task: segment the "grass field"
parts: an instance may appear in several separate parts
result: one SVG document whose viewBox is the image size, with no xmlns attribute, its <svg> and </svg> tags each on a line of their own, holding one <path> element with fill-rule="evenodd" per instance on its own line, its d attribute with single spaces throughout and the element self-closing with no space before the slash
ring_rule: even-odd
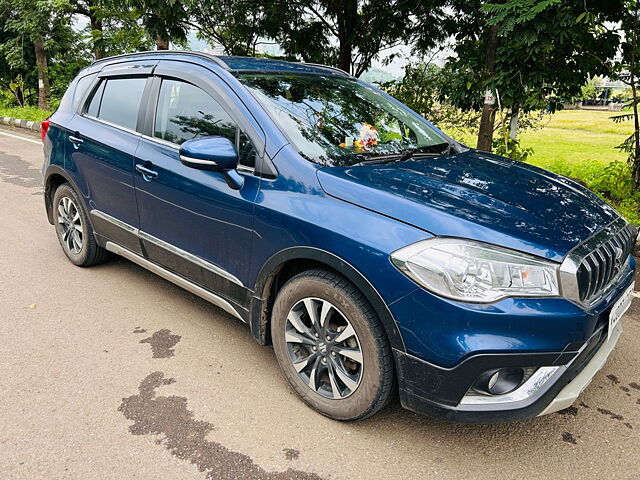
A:
<svg viewBox="0 0 640 480">
<path fill-rule="evenodd" d="M 612 112 L 576 110 L 567 110 L 545 117 L 542 129 L 524 132 L 521 137 L 521 143 L 523 147 L 531 147 L 535 150 L 529 162 L 544 168 L 551 166 L 559 162 L 571 165 L 586 162 L 595 162 L 603 164 L 618 160 L 626 161 L 626 154 L 616 149 L 632 132 L 632 122 L 615 123 L 611 120 Z"/>
<path fill-rule="evenodd" d="M 544 168 L 562 163 L 570 165 L 575 165 L 587 162 L 596 162 L 602 164 L 607 164 L 612 161 L 626 161 L 626 155 L 615 148 L 623 142 L 632 132 L 632 122 L 614 123 L 611 119 L 613 112 L 601 111 L 567 110 L 544 116 L 540 129 L 524 131 L 520 136 L 522 147 L 531 147 L 534 151 L 528 162 Z M 454 135 L 455 138 L 459 138 L 469 146 L 476 146 L 476 135 Z"/>
</svg>

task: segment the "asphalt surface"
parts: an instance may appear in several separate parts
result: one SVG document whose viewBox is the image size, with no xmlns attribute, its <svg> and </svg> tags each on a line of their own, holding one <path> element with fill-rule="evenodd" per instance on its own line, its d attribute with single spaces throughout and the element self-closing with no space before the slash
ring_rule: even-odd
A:
<svg viewBox="0 0 640 480">
<path fill-rule="evenodd" d="M 0 129 L 0 443 L 0 479 L 206 479 L 382 479 L 447 478 L 606 478 L 640 479 L 640 300 L 636 299 L 622 322 L 625 330 L 614 353 L 575 405 L 560 413 L 516 423 L 482 426 L 447 424 L 403 410 L 396 402 L 370 419 L 349 425 L 331 421 L 308 409 L 285 383 L 271 349 L 256 345 L 247 327 L 210 304 L 120 258 L 89 270 L 75 267 L 66 259 L 44 214 L 41 183 L 42 150 L 38 137 L 23 130 Z"/>
</svg>

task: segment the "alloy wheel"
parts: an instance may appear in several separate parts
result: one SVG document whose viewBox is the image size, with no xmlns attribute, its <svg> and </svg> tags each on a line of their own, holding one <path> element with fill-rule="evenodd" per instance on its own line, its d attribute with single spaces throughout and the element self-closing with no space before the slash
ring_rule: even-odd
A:
<svg viewBox="0 0 640 480">
<path fill-rule="evenodd" d="M 58 226 L 61 240 L 66 249 L 71 253 L 76 255 L 82 251 L 84 230 L 81 215 L 78 207 L 70 197 L 63 196 L 58 203 Z"/>
<path fill-rule="evenodd" d="M 364 367 L 361 345 L 352 324 L 333 304 L 323 299 L 308 297 L 297 302 L 289 312 L 285 324 L 285 339 L 291 362 L 303 382 L 315 392 L 329 399 L 339 399 L 348 397 L 359 387 Z"/>
</svg>

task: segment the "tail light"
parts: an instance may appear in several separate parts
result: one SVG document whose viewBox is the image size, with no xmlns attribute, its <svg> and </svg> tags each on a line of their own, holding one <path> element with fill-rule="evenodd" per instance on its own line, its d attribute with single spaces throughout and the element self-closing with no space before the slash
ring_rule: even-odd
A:
<svg viewBox="0 0 640 480">
<path fill-rule="evenodd" d="M 43 142 L 46 136 L 48 130 L 50 126 L 50 121 L 48 117 L 46 119 L 41 122 L 41 138 Z"/>
</svg>

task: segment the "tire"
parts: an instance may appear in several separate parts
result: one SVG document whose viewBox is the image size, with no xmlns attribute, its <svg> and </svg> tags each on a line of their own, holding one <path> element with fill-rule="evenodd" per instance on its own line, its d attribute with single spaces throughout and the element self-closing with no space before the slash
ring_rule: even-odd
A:
<svg viewBox="0 0 640 480">
<path fill-rule="evenodd" d="M 335 273 L 322 270 L 310 270 L 293 277 L 279 291 L 274 304 L 271 325 L 271 333 L 276 357 L 285 376 L 300 398 L 313 409 L 330 418 L 342 421 L 355 421 L 371 416 L 387 404 L 393 395 L 395 374 L 391 349 L 382 325 L 375 312 L 361 292 L 345 278 Z"/>
<path fill-rule="evenodd" d="M 57 188 L 54 195 L 52 204 L 56 233 L 61 246 L 68 259 L 77 266 L 86 267 L 101 263 L 108 259 L 111 254 L 97 244 L 88 215 L 83 204 L 74 190 L 67 182 Z"/>
</svg>

